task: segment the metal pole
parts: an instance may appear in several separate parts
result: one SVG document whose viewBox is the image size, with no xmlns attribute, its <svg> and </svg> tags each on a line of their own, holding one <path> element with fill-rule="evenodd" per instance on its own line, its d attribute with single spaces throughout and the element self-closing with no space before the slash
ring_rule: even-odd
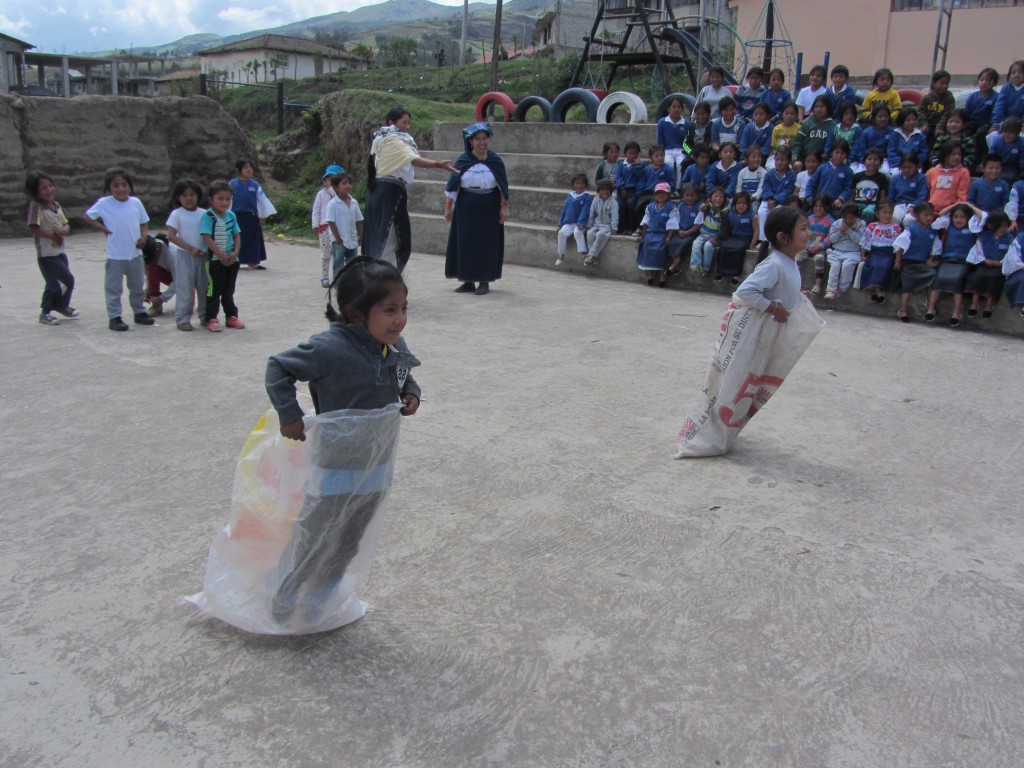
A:
<svg viewBox="0 0 1024 768">
<path fill-rule="evenodd" d="M 207 96 L 207 92 L 208 88 L 207 79 L 208 76 L 204 73 L 201 73 L 199 77 L 199 85 L 200 95 Z"/>
<path fill-rule="evenodd" d="M 823 65 L 825 69 L 826 73 L 827 73 L 829 69 L 830 57 L 830 51 L 826 51 L 824 55 L 824 61 Z"/>
<path fill-rule="evenodd" d="M 699 9 L 698 14 L 699 18 L 698 35 L 698 52 L 697 81 L 695 84 L 695 95 L 699 92 L 703 81 L 704 47 L 704 30 L 706 9 L 705 4 L 706 0 L 699 0 Z"/>
<path fill-rule="evenodd" d="M 283 82 L 279 82 L 277 85 L 277 134 L 280 135 L 284 133 L 284 103 Z"/>
<path fill-rule="evenodd" d="M 794 85 L 794 90 L 799 91 L 801 81 L 803 57 L 803 52 L 798 52 L 796 59 L 796 69 Z"/>
<path fill-rule="evenodd" d="M 772 56 L 772 41 L 774 37 L 775 18 L 774 7 L 774 0 L 768 0 L 766 8 L 765 34 L 764 36 L 766 40 L 762 65 L 767 78 L 767 73 L 771 70 Z"/>
</svg>

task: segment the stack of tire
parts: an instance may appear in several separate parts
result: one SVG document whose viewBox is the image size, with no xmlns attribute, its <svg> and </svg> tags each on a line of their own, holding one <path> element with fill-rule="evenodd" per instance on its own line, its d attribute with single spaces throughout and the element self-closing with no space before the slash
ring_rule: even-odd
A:
<svg viewBox="0 0 1024 768">
<path fill-rule="evenodd" d="M 597 123 L 619 122 L 616 113 L 623 109 L 628 111 L 630 123 L 645 123 L 648 119 L 648 110 L 642 99 L 634 93 L 620 91 L 611 93 L 596 89 L 570 88 L 563 91 L 552 101 L 537 95 L 526 96 L 515 103 L 507 94 L 500 92 L 487 92 L 479 99 L 476 106 L 476 119 L 480 121 L 492 119 L 494 107 L 500 107 L 504 121 L 526 122 L 530 110 L 539 109 L 542 116 L 542 122 L 563 123 L 570 109 L 578 104 L 585 110 L 587 118 L 586 122 Z M 668 103 L 674 98 L 682 98 L 687 109 L 691 109 L 694 101 L 691 95 L 678 93 L 665 98 L 658 110 L 658 118 L 667 113 Z"/>
</svg>

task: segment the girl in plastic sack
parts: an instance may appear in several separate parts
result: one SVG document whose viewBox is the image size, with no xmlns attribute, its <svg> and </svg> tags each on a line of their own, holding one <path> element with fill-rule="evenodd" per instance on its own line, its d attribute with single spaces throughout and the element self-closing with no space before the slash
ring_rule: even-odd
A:
<svg viewBox="0 0 1024 768">
<path fill-rule="evenodd" d="M 766 242 L 762 244 L 761 260 L 754 271 L 738 288 L 726 312 L 704 384 L 678 436 L 676 458 L 722 455 L 728 451 L 733 441 L 749 420 L 767 401 L 783 382 L 786 376 L 820 330 L 822 323 L 810 302 L 801 292 L 801 275 L 794 258 L 807 246 L 809 233 L 807 219 L 800 210 L 789 206 L 778 206 L 769 213 L 765 225 Z"/>
<path fill-rule="evenodd" d="M 362 258 L 352 261 L 335 277 L 338 311 L 328 302 L 326 314 L 332 326 L 295 348 L 269 357 L 264 385 L 281 422 L 281 435 L 294 440 L 305 440 L 303 413 L 296 399 L 295 381 L 307 381 L 317 414 L 342 410 L 370 410 L 401 402 L 401 415 L 414 415 L 419 407 L 420 390 L 409 370 L 420 363 L 410 352 L 401 336 L 407 321 L 407 288 L 397 268 L 384 261 Z M 387 487 L 376 477 L 385 465 L 343 439 L 333 439 L 320 432 L 312 447 L 312 463 L 323 470 L 319 495 L 308 494 L 276 573 L 277 584 L 272 599 L 272 617 L 280 624 L 285 624 L 298 604 L 303 604 L 305 624 L 313 624 L 322 601 L 341 581 Z"/>
</svg>

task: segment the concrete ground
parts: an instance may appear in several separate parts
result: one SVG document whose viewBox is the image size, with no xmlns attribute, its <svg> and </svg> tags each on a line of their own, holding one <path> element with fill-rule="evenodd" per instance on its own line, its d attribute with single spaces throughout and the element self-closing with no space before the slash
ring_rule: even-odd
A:
<svg viewBox="0 0 1024 768">
<path fill-rule="evenodd" d="M 164 316 L 158 327 L 111 333 L 104 316 L 102 239 L 81 234 L 69 239 L 81 318 L 51 329 L 37 323 L 40 282 L 29 240 L 0 242 L 2 527 L 0 550 L 0 765 L 21 768 L 439 766 L 1014 766 L 1024 751 L 1024 521 L 1021 482 L 1024 346 L 1013 339 L 836 312 L 773 401 L 750 423 L 727 458 L 674 461 L 674 438 L 702 378 L 724 307 L 722 298 L 511 266 L 487 298 L 454 294 L 438 257 L 414 256 L 410 266 L 409 346 L 422 360 L 423 407 L 404 426 L 392 503 L 364 597 L 376 610 L 332 634 L 291 638 L 248 636 L 179 602 L 201 588 L 208 544 L 228 517 L 234 463 L 244 438 L 268 403 L 262 384 L 265 358 L 325 327 L 315 250 L 273 243 L 267 272 L 240 274 L 237 298 L 248 330 L 183 334 Z"/>
</svg>

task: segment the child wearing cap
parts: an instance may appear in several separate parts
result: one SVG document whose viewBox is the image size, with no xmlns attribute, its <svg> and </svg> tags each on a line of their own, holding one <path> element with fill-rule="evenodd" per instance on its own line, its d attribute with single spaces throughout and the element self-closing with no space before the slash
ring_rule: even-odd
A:
<svg viewBox="0 0 1024 768">
<path fill-rule="evenodd" d="M 323 287 L 329 287 L 331 280 L 331 272 L 333 255 L 332 246 L 333 240 L 326 217 L 327 207 L 334 198 L 335 194 L 331 181 L 333 176 L 343 174 L 345 170 L 340 166 L 332 163 L 326 169 L 322 177 L 322 187 L 317 193 L 312 207 L 311 222 L 314 235 L 318 237 L 321 255 L 321 283 Z"/>
<path fill-rule="evenodd" d="M 647 284 L 652 287 L 657 279 L 659 287 L 666 287 L 668 246 L 679 226 L 678 213 L 675 205 L 669 202 L 671 187 L 668 182 L 659 182 L 654 187 L 654 200 L 647 205 L 637 237 L 639 244 L 637 260 L 638 268 L 646 272 L 648 277 Z"/>
</svg>

